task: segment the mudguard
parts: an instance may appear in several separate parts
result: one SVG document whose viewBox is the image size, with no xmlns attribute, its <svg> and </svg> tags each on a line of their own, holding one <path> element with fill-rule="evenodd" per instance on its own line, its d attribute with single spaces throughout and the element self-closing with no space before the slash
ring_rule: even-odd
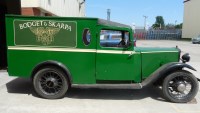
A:
<svg viewBox="0 0 200 113">
<path fill-rule="evenodd" d="M 187 68 L 192 70 L 195 71 L 197 70 L 195 69 L 191 66 L 187 64 L 178 62 L 171 62 L 173 63 L 169 63 L 162 66 L 154 72 L 146 79 L 141 83 L 143 87 L 144 87 L 156 82 L 158 80 L 164 78 L 168 75 L 168 73 L 178 70 L 182 70 L 183 68 Z"/>
<path fill-rule="evenodd" d="M 37 65 L 36 66 L 33 70 L 31 75 L 32 79 L 33 77 L 38 70 L 43 67 L 48 66 L 54 66 L 59 68 L 66 74 L 69 79 L 70 85 L 72 82 L 72 77 L 70 72 L 67 67 L 63 64 L 59 62 L 55 61 L 48 60 L 50 61 L 46 61 L 41 63 Z"/>
</svg>

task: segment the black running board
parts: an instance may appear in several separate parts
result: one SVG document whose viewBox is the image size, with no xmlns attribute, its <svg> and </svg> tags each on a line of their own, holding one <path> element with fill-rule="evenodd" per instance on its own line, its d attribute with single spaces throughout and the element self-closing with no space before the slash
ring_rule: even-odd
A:
<svg viewBox="0 0 200 113">
<path fill-rule="evenodd" d="M 140 83 L 136 83 L 138 84 L 72 84 L 72 87 L 81 88 L 94 88 L 109 89 L 142 89 L 142 84 Z"/>
</svg>

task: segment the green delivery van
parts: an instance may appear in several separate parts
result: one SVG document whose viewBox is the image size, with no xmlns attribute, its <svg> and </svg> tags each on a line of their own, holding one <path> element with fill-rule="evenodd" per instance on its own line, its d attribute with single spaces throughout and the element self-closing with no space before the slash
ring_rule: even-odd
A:
<svg viewBox="0 0 200 113">
<path fill-rule="evenodd" d="M 166 48 L 150 48 L 134 47 L 133 31 L 130 26 L 125 25 L 118 23 L 96 18 L 84 18 L 62 17 L 39 17 L 27 16 L 7 15 L 6 18 L 7 45 L 8 65 L 8 72 L 10 76 L 26 77 L 31 78 L 36 93 L 41 97 L 48 99 L 56 99 L 64 97 L 68 89 L 75 85 L 80 85 L 117 88 L 130 87 L 133 89 L 141 89 L 152 84 L 162 86 L 163 96 L 170 101 L 180 103 L 184 103 L 192 100 L 197 94 L 199 87 L 198 79 L 190 72 L 183 69 L 186 68 L 196 71 L 192 66 L 186 64 L 190 59 L 189 54 L 186 54 L 181 57 L 181 51 L 178 47 Z"/>
</svg>

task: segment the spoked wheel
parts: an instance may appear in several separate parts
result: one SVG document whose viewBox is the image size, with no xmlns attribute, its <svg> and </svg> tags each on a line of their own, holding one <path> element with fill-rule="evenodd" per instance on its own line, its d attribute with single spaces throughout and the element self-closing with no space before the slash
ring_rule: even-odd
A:
<svg viewBox="0 0 200 113">
<path fill-rule="evenodd" d="M 178 71 L 171 74 L 164 79 L 163 86 L 163 95 L 170 101 L 177 103 L 185 103 L 191 101 L 196 95 L 198 91 L 199 87 L 199 85 L 197 79 L 194 75 L 189 72 L 185 71 L 181 70 L 183 71 Z"/>
<path fill-rule="evenodd" d="M 44 68 L 40 70 L 35 74 L 33 83 L 34 85 L 35 90 L 39 96 L 40 96 L 47 99 L 56 99 L 64 97 L 64 96 L 68 89 L 68 83 L 66 77 L 66 75 L 59 69 L 51 67 L 47 68 Z"/>
</svg>

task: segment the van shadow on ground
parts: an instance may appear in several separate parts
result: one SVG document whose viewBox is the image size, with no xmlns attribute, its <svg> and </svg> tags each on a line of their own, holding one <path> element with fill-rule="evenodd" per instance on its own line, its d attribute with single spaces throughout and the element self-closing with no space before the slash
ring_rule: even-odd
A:
<svg viewBox="0 0 200 113">
<path fill-rule="evenodd" d="M 69 90 L 68 91 L 65 98 L 85 99 L 97 99 L 116 100 L 138 100 L 146 98 L 151 98 L 160 101 L 165 101 L 162 97 L 162 93 L 161 89 L 151 86 L 140 90 L 128 89 L 111 89 L 93 88 L 86 88 L 80 87 L 82 88 L 76 87 L 74 87 Z M 18 78 L 16 79 L 15 79 L 6 84 L 7 89 L 8 93 L 22 94 L 26 94 L 31 95 L 35 97 L 38 97 L 34 90 L 33 86 L 30 79 Z"/>
</svg>

